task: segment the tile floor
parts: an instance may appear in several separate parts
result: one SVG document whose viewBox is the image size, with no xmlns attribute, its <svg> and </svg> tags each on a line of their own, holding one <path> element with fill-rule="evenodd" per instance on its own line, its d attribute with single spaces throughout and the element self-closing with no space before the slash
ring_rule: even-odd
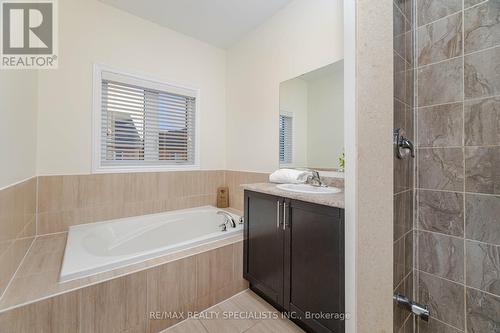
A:
<svg viewBox="0 0 500 333">
<path fill-rule="evenodd" d="M 204 311 L 196 318 L 190 318 L 162 332 L 165 333 L 239 333 L 243 332 L 248 333 L 284 333 L 303 332 L 301 329 L 288 319 L 282 317 L 279 312 L 250 290 L 247 290 Z M 233 315 L 233 319 L 228 317 Z"/>
</svg>

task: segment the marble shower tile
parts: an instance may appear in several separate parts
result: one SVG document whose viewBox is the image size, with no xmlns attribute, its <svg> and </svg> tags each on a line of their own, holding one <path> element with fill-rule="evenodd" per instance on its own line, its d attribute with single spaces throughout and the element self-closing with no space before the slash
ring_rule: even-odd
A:
<svg viewBox="0 0 500 333">
<path fill-rule="evenodd" d="M 496 246 L 472 241 L 466 241 L 466 246 L 467 260 L 466 258 L 467 285 L 496 295 L 500 297 L 500 246 Z"/>
<path fill-rule="evenodd" d="M 464 107 L 465 119 L 465 145 L 473 146 L 484 145 L 500 145 L 500 98 L 490 98 L 477 101 L 477 100 L 466 102 Z"/>
<path fill-rule="evenodd" d="M 427 232 L 418 232 L 418 252 L 419 270 L 457 282 L 462 283 L 464 278 L 464 243 L 463 239 Z"/>
<path fill-rule="evenodd" d="M 464 9 L 466 9 L 472 6 L 480 3 L 486 1 L 484 0 L 464 0 Z"/>
<path fill-rule="evenodd" d="M 493 244 L 500 245 L 500 196 L 479 195 L 471 194 L 466 194 L 465 203 L 465 218 L 466 238 Z"/>
<path fill-rule="evenodd" d="M 415 125 L 416 121 L 415 120 L 416 112 L 414 107 L 412 106 L 413 107 L 408 107 L 406 110 L 406 120 L 405 118 L 406 132 L 407 136 L 412 142 L 416 142 L 415 133 Z M 414 163 L 412 159 L 412 164 Z"/>
<path fill-rule="evenodd" d="M 472 333 L 483 333 L 490 332 L 495 333 L 500 332 L 500 297 L 489 295 L 473 289 L 467 288 L 466 297 L 466 301 L 467 309 L 466 313 L 467 321 L 467 332 Z"/>
<path fill-rule="evenodd" d="M 414 34 L 413 30 L 410 30 L 405 33 L 405 52 L 404 57 L 409 66 L 408 65 L 408 69 L 413 69 L 414 67 L 414 54 L 413 50 L 414 46 Z"/>
<path fill-rule="evenodd" d="M 393 268 L 393 283 L 394 283 L 393 287 L 395 288 L 402 284 L 405 274 L 405 246 L 404 237 L 396 241 L 393 245 L 393 263 L 394 261 Z"/>
<path fill-rule="evenodd" d="M 409 314 L 408 310 L 401 305 L 400 305 L 395 302 L 393 304 L 393 324 L 394 332 L 399 332 L 399 331 L 403 326 L 405 321 Z M 401 294 L 406 295 L 404 289 L 404 285 L 403 283 L 394 290 L 394 293 L 398 293 Z"/>
<path fill-rule="evenodd" d="M 457 191 L 463 191 L 463 153 L 462 148 L 423 148 L 418 150 L 418 187 L 424 189 L 431 189 Z"/>
<path fill-rule="evenodd" d="M 394 36 L 393 41 L 393 49 L 395 54 L 398 55 L 401 60 L 403 65 L 406 66 L 405 60 L 406 58 L 405 54 L 406 50 L 406 34 L 402 34 Z M 404 70 L 404 66 L 402 70 L 401 66 L 401 63 L 395 63 L 394 70 L 396 71 L 400 71 Z"/>
<path fill-rule="evenodd" d="M 419 333 L 457 333 L 464 332 L 453 327 L 438 321 L 434 319 L 430 318 L 428 322 L 427 322 L 420 320 L 417 321 L 418 325 Z"/>
<path fill-rule="evenodd" d="M 399 159 L 394 155 L 394 170 L 393 174 L 394 184 L 393 182 L 394 189 L 394 193 L 399 193 L 411 189 L 413 184 L 412 183 L 413 167 L 412 169 L 413 161 L 410 159 Z"/>
<path fill-rule="evenodd" d="M 428 190 L 418 190 L 418 225 L 420 229 L 461 237 L 464 237 L 464 213 L 463 194 L 461 193 L 432 191 Z"/>
<path fill-rule="evenodd" d="M 405 128 L 405 124 L 406 110 L 408 106 L 402 102 L 396 99 L 394 99 L 394 117 L 393 124 L 395 129 L 398 128 Z"/>
<path fill-rule="evenodd" d="M 409 24 L 407 24 L 405 15 L 404 14 L 396 5 L 394 2 L 393 11 L 394 9 L 393 16 L 393 34 L 394 36 L 398 36 L 406 32 L 411 29 L 410 28 Z"/>
<path fill-rule="evenodd" d="M 465 188 L 467 192 L 473 192 L 491 194 L 500 194 L 500 146 L 495 147 L 465 147 Z"/>
<path fill-rule="evenodd" d="M 465 99 L 474 98 L 488 97 L 500 94 L 500 47 L 494 48 L 465 56 L 465 88 Z"/>
<path fill-rule="evenodd" d="M 414 298 L 414 274 L 415 276 L 414 271 L 407 275 L 407 276 L 404 280 L 404 294 L 409 296 L 410 297 Z"/>
<path fill-rule="evenodd" d="M 472 52 L 499 45 L 500 43 L 500 2 L 496 1 L 487 1 L 484 3 L 469 9 L 464 12 L 464 48 L 466 54 Z"/>
<path fill-rule="evenodd" d="M 394 74 L 394 98 L 398 100 L 403 103 L 406 103 L 407 98 L 406 95 L 406 69 L 399 70 L 400 69 L 395 69 Z M 396 66 L 399 67 L 398 63 L 401 62 L 405 67 L 406 68 L 406 64 L 402 58 L 398 57 L 396 60 Z"/>
<path fill-rule="evenodd" d="M 457 58 L 431 65 L 426 66 L 418 70 L 418 107 L 457 102 L 461 101 L 463 97 L 463 62 L 461 58 Z"/>
<path fill-rule="evenodd" d="M 457 12 L 462 9 L 462 0 L 416 0 L 418 26 L 429 23 L 451 14 Z"/>
<path fill-rule="evenodd" d="M 405 16 L 410 22 L 411 25 L 412 21 L 411 23 L 412 16 L 412 6 L 414 2 L 413 0 L 395 0 L 394 2 L 403 13 Z"/>
<path fill-rule="evenodd" d="M 418 65 L 425 65 L 444 60 L 456 57 L 462 54 L 462 16 L 461 12 L 456 14 L 421 27 L 417 31 L 417 49 Z"/>
<path fill-rule="evenodd" d="M 417 109 L 418 121 L 418 143 L 419 147 L 437 147 L 462 146 L 463 118 L 463 103 L 456 103 L 454 104 L 448 104 L 431 107 L 421 108 Z"/>
<path fill-rule="evenodd" d="M 409 190 L 401 193 L 396 194 L 394 197 L 394 235 L 393 239 L 396 240 L 403 236 L 405 234 L 412 229 L 413 225 L 413 191 Z"/>
<path fill-rule="evenodd" d="M 407 233 L 404 239 L 404 266 L 405 270 L 404 273 L 406 277 L 413 269 L 413 263 L 414 245 L 413 247 L 414 241 L 414 232 L 411 232 Z"/>
<path fill-rule="evenodd" d="M 463 331 L 465 320 L 464 315 L 465 310 L 464 293 L 464 286 L 459 284 L 436 277 L 432 275 L 421 272 L 419 272 L 418 288 L 419 302 L 428 305 L 432 317 L 451 325 Z"/>
</svg>

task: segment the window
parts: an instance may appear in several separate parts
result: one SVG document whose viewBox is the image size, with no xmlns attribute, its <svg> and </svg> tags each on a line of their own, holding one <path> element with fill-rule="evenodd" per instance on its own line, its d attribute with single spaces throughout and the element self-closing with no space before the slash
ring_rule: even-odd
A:
<svg viewBox="0 0 500 333">
<path fill-rule="evenodd" d="M 196 125 L 197 91 L 132 76 L 96 68 L 96 75 L 95 127 L 94 164 L 94 171 L 129 169 L 192 168 L 197 164 Z"/>
<path fill-rule="evenodd" d="M 293 120 L 292 116 L 284 115 L 280 115 L 279 122 L 279 155 L 280 163 L 287 164 L 291 164 L 293 159 L 292 158 L 292 154 L 293 148 L 292 144 L 293 140 Z"/>
</svg>

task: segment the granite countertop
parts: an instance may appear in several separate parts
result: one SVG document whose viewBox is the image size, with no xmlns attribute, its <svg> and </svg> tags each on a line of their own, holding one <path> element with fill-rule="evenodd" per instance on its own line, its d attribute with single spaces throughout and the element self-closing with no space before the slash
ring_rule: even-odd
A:
<svg viewBox="0 0 500 333">
<path fill-rule="evenodd" d="M 240 185 L 246 190 L 264 193 L 277 196 L 318 204 L 327 206 L 340 208 L 345 209 L 344 191 L 338 193 L 330 194 L 314 194 L 294 192 L 284 190 L 277 188 L 278 184 L 270 183 L 255 183 L 251 184 L 246 184 Z"/>
</svg>

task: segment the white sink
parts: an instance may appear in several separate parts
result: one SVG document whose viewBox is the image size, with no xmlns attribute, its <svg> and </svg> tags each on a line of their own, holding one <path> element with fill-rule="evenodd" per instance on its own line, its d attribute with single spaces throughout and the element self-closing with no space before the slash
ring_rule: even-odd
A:
<svg viewBox="0 0 500 333">
<path fill-rule="evenodd" d="M 281 184 L 276 187 L 282 190 L 301 193 L 314 194 L 332 194 L 341 192 L 342 190 L 338 188 L 334 187 L 318 187 L 307 184 Z"/>
</svg>

